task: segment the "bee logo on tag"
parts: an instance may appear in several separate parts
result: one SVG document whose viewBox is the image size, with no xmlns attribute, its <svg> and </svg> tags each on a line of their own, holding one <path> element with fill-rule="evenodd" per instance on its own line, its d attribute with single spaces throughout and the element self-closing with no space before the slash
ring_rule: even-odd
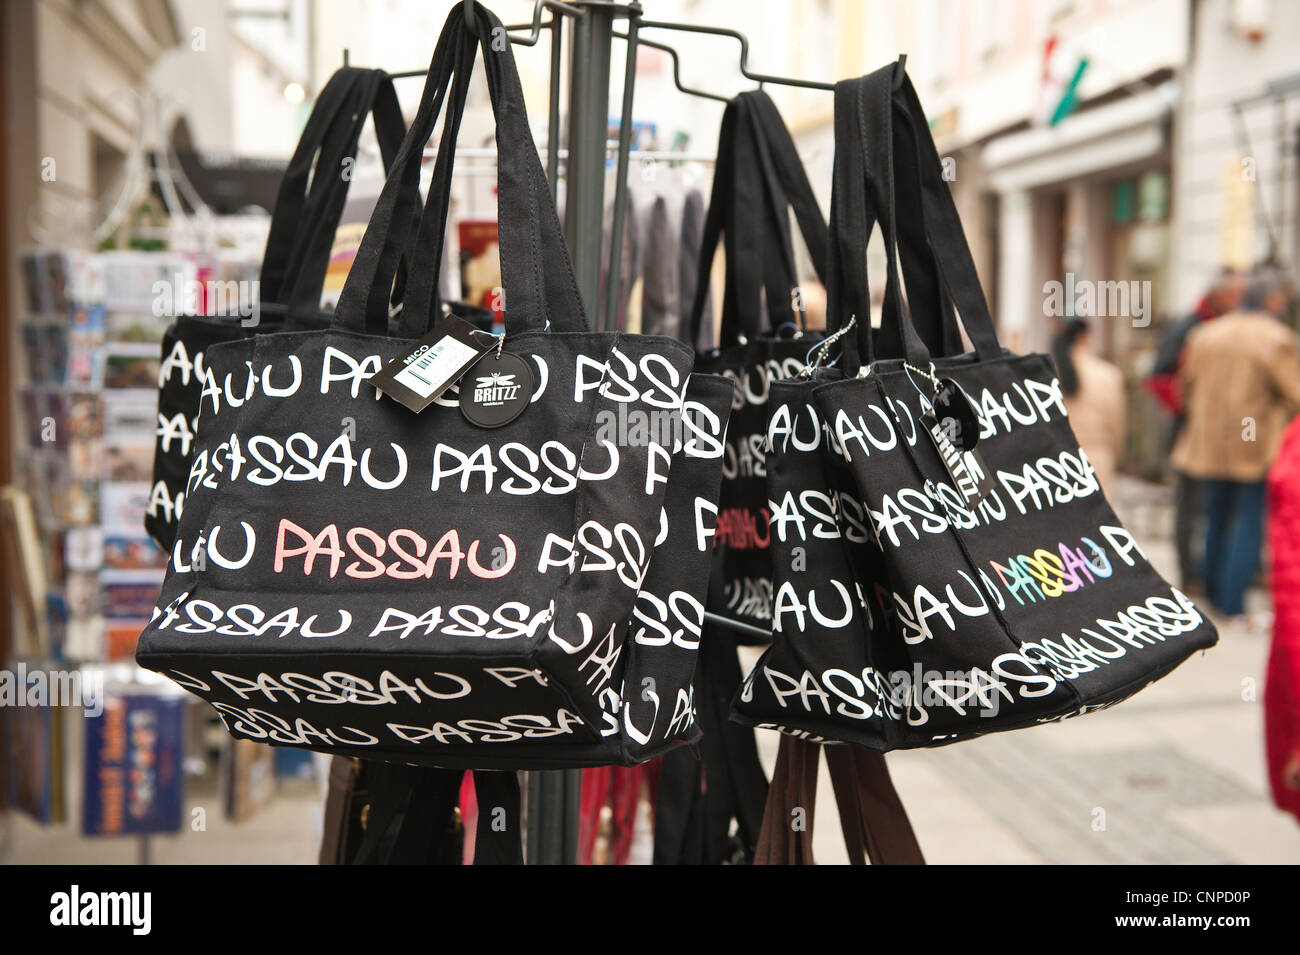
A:
<svg viewBox="0 0 1300 955">
<path fill-rule="evenodd" d="M 515 399 L 522 386 L 516 383 L 516 375 L 494 372 L 489 376 L 477 377 L 473 400 L 477 404 L 485 407 L 498 406 Z"/>
<path fill-rule="evenodd" d="M 469 374 L 473 376 L 473 387 L 468 387 L 469 379 L 460 389 L 460 408 L 466 419 L 478 427 L 489 428 L 500 427 L 517 419 L 528 406 L 534 390 L 534 379 L 527 363 L 517 355 L 506 352 L 495 356 L 489 355 L 471 368 Z"/>
</svg>

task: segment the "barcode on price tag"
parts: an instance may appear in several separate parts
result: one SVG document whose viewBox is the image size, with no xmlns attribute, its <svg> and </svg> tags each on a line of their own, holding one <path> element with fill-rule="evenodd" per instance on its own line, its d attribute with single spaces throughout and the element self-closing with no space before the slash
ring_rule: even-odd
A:
<svg viewBox="0 0 1300 955">
<path fill-rule="evenodd" d="M 451 378 L 466 364 L 478 355 L 476 350 L 452 338 L 442 338 L 394 375 L 395 379 L 423 398 L 428 398 L 448 385 Z"/>
<path fill-rule="evenodd" d="M 423 410 L 459 380 L 470 367 L 487 352 L 496 347 L 497 339 L 453 315 L 446 315 L 438 322 L 433 331 L 417 342 L 412 343 L 367 380 L 387 396 L 416 412 Z"/>
</svg>

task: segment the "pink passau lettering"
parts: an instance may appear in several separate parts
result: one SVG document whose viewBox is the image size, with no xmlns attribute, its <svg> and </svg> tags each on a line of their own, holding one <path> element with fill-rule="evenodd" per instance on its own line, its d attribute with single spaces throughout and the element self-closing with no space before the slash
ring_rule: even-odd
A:
<svg viewBox="0 0 1300 955">
<path fill-rule="evenodd" d="M 457 529 L 448 530 L 433 543 L 416 531 L 404 528 L 394 529 L 384 536 L 368 528 L 353 526 L 341 535 L 337 524 L 330 524 L 316 534 L 282 517 L 277 533 L 273 572 L 284 573 L 289 560 L 302 559 L 301 570 L 304 575 L 312 575 L 318 564 L 328 565 L 328 577 L 335 578 L 341 570 L 346 577 L 369 579 L 383 576 L 404 580 L 430 579 L 443 563 L 448 579 L 455 579 L 463 563 L 471 575 L 483 579 L 497 579 L 513 570 L 517 554 L 516 545 L 510 537 L 499 533 L 501 547 L 493 549 L 486 565 L 479 558 L 480 540 L 474 539 L 464 551 Z"/>
</svg>

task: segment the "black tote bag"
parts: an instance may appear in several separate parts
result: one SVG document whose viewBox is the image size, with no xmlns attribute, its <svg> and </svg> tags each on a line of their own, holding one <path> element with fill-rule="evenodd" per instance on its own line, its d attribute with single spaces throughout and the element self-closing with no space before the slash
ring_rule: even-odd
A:
<svg viewBox="0 0 1300 955">
<path fill-rule="evenodd" d="M 790 136 L 771 99 L 761 90 L 738 95 L 726 106 L 720 130 L 714 180 L 702 238 L 699 281 L 685 328 L 690 341 L 698 343 L 701 320 L 709 291 L 708 278 L 720 236 L 724 243 L 726 265 L 718 347 L 702 353 L 696 368 L 734 379 L 737 383 L 727 441 L 709 603 L 711 612 L 766 629 L 770 612 L 769 535 L 763 442 L 769 381 L 794 376 L 820 333 L 806 333 L 791 240 L 790 215 L 792 208 L 817 275 L 825 276 L 827 227 Z"/>
<path fill-rule="evenodd" d="M 766 488 L 772 517 L 770 550 L 774 608 L 771 643 L 744 682 L 732 708 L 736 719 L 821 743 L 845 738 L 840 732 L 841 719 L 821 701 L 834 697 L 812 674 L 862 673 L 869 668 L 869 647 L 889 644 L 881 588 L 886 569 L 848 466 L 828 441 L 829 431 L 813 396 L 820 386 L 843 379 L 843 368 L 826 361 L 841 340 L 852 349 L 860 320 L 871 321 L 871 292 L 862 268 L 875 212 L 874 198 L 866 188 L 865 161 L 858 146 L 864 135 L 857 80 L 839 84 L 835 92 L 835 152 L 832 190 L 831 233 L 827 269 L 827 339 L 809 354 L 809 363 L 796 376 L 770 384 L 766 438 Z M 908 226 L 897 242 L 921 339 L 944 352 L 960 350 L 960 335 L 953 312 L 934 281 L 938 273 L 921 228 Z M 899 180 L 905 223 L 920 223 L 922 214 L 911 166 L 901 165 Z M 884 297 L 887 311 L 901 294 L 895 249 L 889 246 Z M 877 355 L 902 356 L 903 346 L 897 333 L 872 336 Z M 865 732 L 847 738 L 883 749 L 883 737 Z M 793 705 L 790 700 L 809 694 L 810 705 Z M 860 223 L 852 230 L 839 225 L 856 217 Z M 873 139 L 888 149 L 888 137 Z"/>
<path fill-rule="evenodd" d="M 333 74 L 317 99 L 278 190 L 259 279 L 259 311 L 256 322 L 246 326 L 240 318 L 195 315 L 178 317 L 166 330 L 162 343 L 153 483 L 144 521 L 146 531 L 164 551 L 175 542 L 177 524 L 184 507 L 184 490 L 193 457 L 194 434 L 206 349 L 216 343 L 283 329 L 290 320 L 304 327 L 322 324 L 318 312 L 333 236 L 343 211 L 350 177 L 343 174 L 345 160 L 354 159 L 365 120 L 371 111 L 385 167 L 389 166 L 406 131 L 391 79 L 383 71 L 342 68 Z"/>
<path fill-rule="evenodd" d="M 843 379 L 816 387 L 812 395 L 834 449 L 848 466 L 879 562 L 869 560 L 872 548 L 848 548 L 862 602 L 871 613 L 864 652 L 835 662 L 805 645 L 807 665 L 779 697 L 790 725 L 807 724 L 830 738 L 848 740 L 879 750 L 936 745 L 1084 713 L 1119 702 L 1217 641 L 1215 629 L 1185 596 L 1160 577 L 1110 508 L 1069 426 L 1055 370 L 1046 355 L 1013 356 L 1000 347 L 920 103 L 906 77 L 895 94 L 892 65 L 846 87 L 859 118 L 854 142 L 836 143 L 862 162 L 890 251 L 899 246 L 902 222 L 893 209 L 905 174 L 892 168 L 894 132 L 902 130 L 912 148 L 899 156 L 921 197 L 920 227 L 934 255 L 947 298 L 954 303 L 975 350 L 967 355 L 934 357 L 895 298 L 882 321 L 902 345 L 903 361 L 879 356 L 869 322 L 844 338 Z M 856 248 L 871 227 L 861 205 L 837 206 L 835 242 Z M 759 693 L 762 676 L 756 672 L 749 687 Z"/>
<path fill-rule="evenodd" d="M 692 351 L 676 340 L 587 331 L 568 256 L 532 140 L 510 49 L 487 49 L 502 24 L 474 4 L 497 128 L 500 243 L 507 335 L 496 347 L 524 362 L 535 383 L 522 416 L 492 431 L 474 426 L 460 412 L 454 388 L 418 414 L 377 393 L 366 377 L 412 349 L 413 341 L 388 336 L 389 288 L 417 223 L 419 159 L 454 74 L 447 125 L 453 137 L 477 46 L 458 4 L 440 37 L 419 111 L 390 174 L 328 330 L 282 332 L 213 346 L 208 352 L 194 467 L 169 573 L 136 658 L 213 703 L 234 735 L 285 745 L 431 765 L 534 766 L 513 748 L 600 742 L 611 723 L 632 724 L 651 748 L 692 733 L 689 691 L 667 700 L 671 685 L 689 686 L 692 623 L 704 598 L 705 576 L 677 555 L 707 552 L 720 458 L 722 416 L 710 435 L 706 414 L 685 404 L 725 408 L 730 383 L 691 374 Z M 441 149 L 397 326 L 405 335 L 422 334 L 432 307 L 452 150 Z M 667 635 L 683 673 L 624 689 L 629 660 L 648 657 Z M 603 429 L 638 416 L 667 422 L 674 438 L 621 441 Z M 643 590 L 666 601 L 674 616 L 656 622 L 659 607 L 637 601 Z M 647 581 L 661 554 L 671 589 Z M 621 706 L 632 693 L 643 709 Z"/>
</svg>

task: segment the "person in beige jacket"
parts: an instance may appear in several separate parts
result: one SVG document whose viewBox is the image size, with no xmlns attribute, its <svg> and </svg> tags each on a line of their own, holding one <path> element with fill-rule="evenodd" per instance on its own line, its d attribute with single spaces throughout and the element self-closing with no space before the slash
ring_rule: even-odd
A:
<svg viewBox="0 0 1300 955">
<path fill-rule="evenodd" d="M 1123 375 L 1118 367 L 1091 352 L 1089 327 L 1082 318 L 1070 318 L 1065 321 L 1052 346 L 1070 425 L 1083 451 L 1092 465 L 1103 491 L 1111 491 L 1124 440 L 1126 412 Z"/>
<path fill-rule="evenodd" d="M 1242 309 L 1198 326 L 1188 335 L 1180 379 L 1186 412 L 1185 422 L 1173 449 L 1171 464 L 1181 472 L 1204 480 L 1207 523 L 1204 578 L 1209 602 L 1225 616 L 1244 614 L 1244 596 L 1259 568 L 1267 472 L 1277 454 L 1285 426 L 1300 412 L 1300 353 L 1294 332 L 1279 320 L 1286 308 L 1287 288 L 1277 270 L 1265 266 L 1252 273 Z"/>
</svg>

